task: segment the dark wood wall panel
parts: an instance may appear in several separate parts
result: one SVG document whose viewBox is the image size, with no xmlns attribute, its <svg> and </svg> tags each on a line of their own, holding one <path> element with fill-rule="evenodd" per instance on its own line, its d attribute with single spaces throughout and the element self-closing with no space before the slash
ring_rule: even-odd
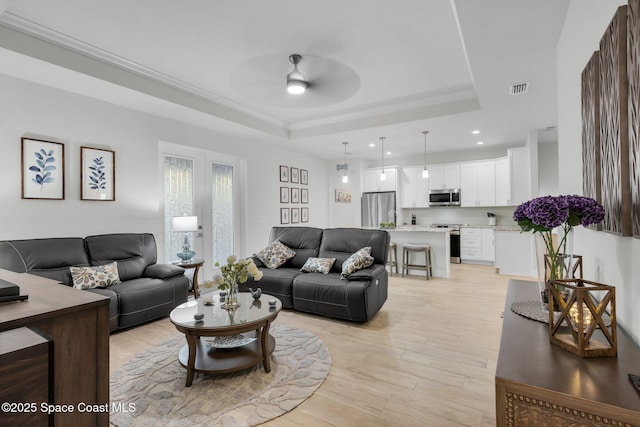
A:
<svg viewBox="0 0 640 427">
<path fill-rule="evenodd" d="M 605 217 L 602 230 L 624 236 L 631 236 L 631 198 L 629 178 L 628 109 L 627 48 L 627 6 L 620 6 L 600 42 L 599 56 L 600 76 L 600 140 L 601 170 L 601 201 L 605 209 Z"/>
<path fill-rule="evenodd" d="M 628 2 L 627 39 L 627 48 L 628 52 L 627 59 L 627 71 L 629 83 L 629 102 L 628 106 L 629 128 L 629 172 L 631 199 L 632 221 L 632 229 L 634 237 L 640 237 L 640 0 L 631 0 Z"/>
<path fill-rule="evenodd" d="M 600 132 L 599 109 L 599 52 L 595 51 L 583 71 L 581 80 L 582 86 L 582 161 L 583 183 L 583 195 L 594 199 L 601 203 L 601 176 L 600 153 Z M 602 223 L 591 225 L 590 228 L 598 230 L 602 230 Z"/>
</svg>

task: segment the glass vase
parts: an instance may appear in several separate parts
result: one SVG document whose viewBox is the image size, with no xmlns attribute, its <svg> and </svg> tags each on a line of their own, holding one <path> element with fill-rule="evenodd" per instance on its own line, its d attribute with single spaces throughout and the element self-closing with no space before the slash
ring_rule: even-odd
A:
<svg viewBox="0 0 640 427">
<path fill-rule="evenodd" d="M 231 281 L 233 282 L 229 283 L 229 287 L 227 299 L 225 306 L 225 308 L 235 308 L 239 306 L 238 297 L 238 285 L 235 281 Z"/>
<path fill-rule="evenodd" d="M 539 289 L 540 293 L 540 300 L 543 310 L 549 310 L 549 305 L 548 290 L 549 286 L 553 286 L 551 282 L 558 279 L 573 278 L 574 263 L 573 248 L 573 228 L 568 227 L 558 227 L 555 233 L 551 231 L 536 233 L 535 241 Z M 559 307 L 554 306 L 553 310 L 558 311 Z"/>
</svg>

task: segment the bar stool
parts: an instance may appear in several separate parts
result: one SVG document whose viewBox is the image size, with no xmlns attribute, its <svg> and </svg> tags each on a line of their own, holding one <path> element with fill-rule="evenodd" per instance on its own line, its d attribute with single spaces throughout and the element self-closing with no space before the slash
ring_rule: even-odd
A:
<svg viewBox="0 0 640 427">
<path fill-rule="evenodd" d="M 409 274 L 409 270 L 411 269 L 426 270 L 426 279 L 429 280 L 429 277 L 432 276 L 432 271 L 431 254 L 430 245 L 424 244 L 416 244 L 408 243 L 403 245 L 403 256 L 402 277 Z M 425 255 L 425 264 L 410 264 L 410 253 L 418 253 L 423 251 Z"/>
<path fill-rule="evenodd" d="M 390 274 L 393 274 L 393 268 L 395 268 L 395 273 L 398 274 L 398 265 L 397 258 L 398 260 L 397 251 L 397 247 L 396 243 L 392 242 L 391 241 L 389 249 L 389 253 L 387 262 L 387 266 L 389 266 L 389 270 Z"/>
</svg>

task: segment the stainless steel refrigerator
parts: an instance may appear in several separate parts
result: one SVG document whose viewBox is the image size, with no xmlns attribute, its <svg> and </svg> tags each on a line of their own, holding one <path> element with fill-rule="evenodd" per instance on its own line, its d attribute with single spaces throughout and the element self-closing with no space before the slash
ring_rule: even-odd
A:
<svg viewBox="0 0 640 427">
<path fill-rule="evenodd" d="M 381 222 L 396 222 L 396 191 L 387 191 L 385 192 L 368 192 L 362 193 L 361 206 L 361 221 L 362 227 L 379 227 Z"/>
</svg>

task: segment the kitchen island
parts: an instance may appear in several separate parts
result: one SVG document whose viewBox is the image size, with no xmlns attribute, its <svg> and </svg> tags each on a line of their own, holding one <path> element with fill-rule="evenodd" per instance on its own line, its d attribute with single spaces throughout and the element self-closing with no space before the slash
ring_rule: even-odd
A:
<svg viewBox="0 0 640 427">
<path fill-rule="evenodd" d="M 406 243 L 423 244 L 429 244 L 431 247 L 431 254 L 432 272 L 434 277 L 448 278 L 450 273 L 450 229 L 420 226 L 402 226 L 390 229 L 386 229 L 390 234 L 391 238 L 391 242 L 396 243 L 398 252 L 398 270 L 401 274 L 402 262 L 402 245 Z M 420 253 L 410 253 L 412 263 L 424 264 L 424 255 Z M 410 275 L 424 276 L 426 272 L 419 270 L 409 270 Z"/>
</svg>

